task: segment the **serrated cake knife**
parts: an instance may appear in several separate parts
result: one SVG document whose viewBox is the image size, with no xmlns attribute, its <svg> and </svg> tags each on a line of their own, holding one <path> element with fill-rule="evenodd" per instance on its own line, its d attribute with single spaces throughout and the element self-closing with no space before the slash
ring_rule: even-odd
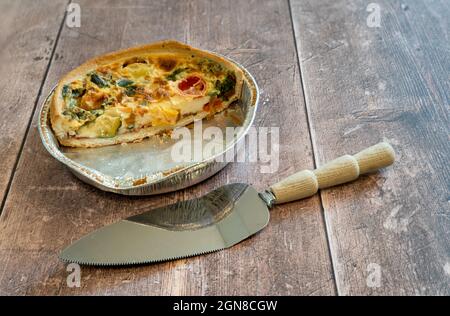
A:
<svg viewBox="0 0 450 316">
<path fill-rule="evenodd" d="M 240 183 L 226 185 L 214 190 L 200 198 L 190 200 L 151 210 L 125 219 L 92 232 L 63 250 L 59 257 L 64 261 L 88 265 L 125 265 L 150 263 L 198 255 L 219 250 L 233 246 L 264 228 L 269 223 L 269 209 L 275 204 L 285 203 L 314 195 L 318 190 L 354 180 L 359 176 L 390 165 L 394 162 L 395 156 L 394 151 L 389 144 L 382 142 L 353 155 L 345 155 L 330 162 L 317 169 L 300 171 L 273 185 L 264 192 L 259 193 L 249 185 Z"/>
</svg>

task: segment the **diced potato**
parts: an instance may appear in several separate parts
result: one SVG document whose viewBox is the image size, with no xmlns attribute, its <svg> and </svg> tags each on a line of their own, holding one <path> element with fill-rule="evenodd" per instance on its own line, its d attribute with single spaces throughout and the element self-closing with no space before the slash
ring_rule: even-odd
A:
<svg viewBox="0 0 450 316">
<path fill-rule="evenodd" d="M 144 77 L 149 75 L 152 74 L 152 66 L 151 66 L 147 64 L 136 63 L 134 64 L 129 65 L 123 70 L 126 71 L 132 78 L 137 79 L 144 79 Z"/>
<path fill-rule="evenodd" d="M 117 133 L 117 131 L 121 125 L 121 121 L 120 117 L 114 117 L 106 115 L 99 116 L 95 121 L 89 123 L 83 126 L 78 130 L 77 135 L 81 137 L 96 137 L 105 138 L 114 137 Z"/>
<path fill-rule="evenodd" d="M 160 104 L 156 105 L 152 105 L 149 110 L 150 116 L 151 114 L 152 124 L 154 126 L 171 126 L 175 125 L 179 115 L 179 111 L 168 104 Z"/>
</svg>

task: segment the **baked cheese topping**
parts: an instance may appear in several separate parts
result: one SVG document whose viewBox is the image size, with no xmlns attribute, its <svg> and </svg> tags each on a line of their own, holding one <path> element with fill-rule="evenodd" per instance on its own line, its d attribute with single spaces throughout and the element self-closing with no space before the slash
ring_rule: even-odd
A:
<svg viewBox="0 0 450 316">
<path fill-rule="evenodd" d="M 175 126 L 183 117 L 201 112 L 215 113 L 225 108 L 235 100 L 236 78 L 235 74 L 220 64 L 208 58 L 191 55 L 181 57 L 175 54 L 167 53 L 163 55 L 154 54 L 126 59 L 98 67 L 81 78 L 64 85 L 61 92 L 64 103 L 64 109 L 62 114 L 65 118 L 65 129 L 70 137 L 79 138 L 108 138 L 138 130 L 146 127 Z"/>
</svg>

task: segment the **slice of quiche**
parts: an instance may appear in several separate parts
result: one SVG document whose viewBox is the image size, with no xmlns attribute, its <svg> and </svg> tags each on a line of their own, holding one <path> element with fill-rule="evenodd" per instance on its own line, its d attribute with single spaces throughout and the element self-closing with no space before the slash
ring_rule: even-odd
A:
<svg viewBox="0 0 450 316">
<path fill-rule="evenodd" d="M 65 146 L 78 147 L 95 147 L 137 141 L 173 128 L 189 124 L 195 120 L 202 119 L 225 109 L 240 96 L 243 80 L 242 70 L 233 63 L 218 56 L 175 41 L 164 41 L 156 43 L 115 52 L 92 59 L 70 72 L 59 82 L 53 97 L 50 110 L 52 127 L 60 143 Z"/>
</svg>

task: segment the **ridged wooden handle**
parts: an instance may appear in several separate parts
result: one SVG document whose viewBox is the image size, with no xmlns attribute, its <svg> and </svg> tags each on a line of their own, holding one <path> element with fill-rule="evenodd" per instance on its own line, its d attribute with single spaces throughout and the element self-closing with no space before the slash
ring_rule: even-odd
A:
<svg viewBox="0 0 450 316">
<path fill-rule="evenodd" d="M 395 154 L 393 149 L 387 142 L 381 142 L 362 151 L 354 155 L 345 155 L 336 159 L 313 171 L 307 170 L 301 171 L 290 176 L 271 186 L 270 189 L 275 197 L 275 203 L 278 204 L 293 201 L 314 195 L 320 189 L 326 188 L 337 185 L 357 179 L 359 175 L 371 172 L 390 165 L 395 161 Z"/>
</svg>

